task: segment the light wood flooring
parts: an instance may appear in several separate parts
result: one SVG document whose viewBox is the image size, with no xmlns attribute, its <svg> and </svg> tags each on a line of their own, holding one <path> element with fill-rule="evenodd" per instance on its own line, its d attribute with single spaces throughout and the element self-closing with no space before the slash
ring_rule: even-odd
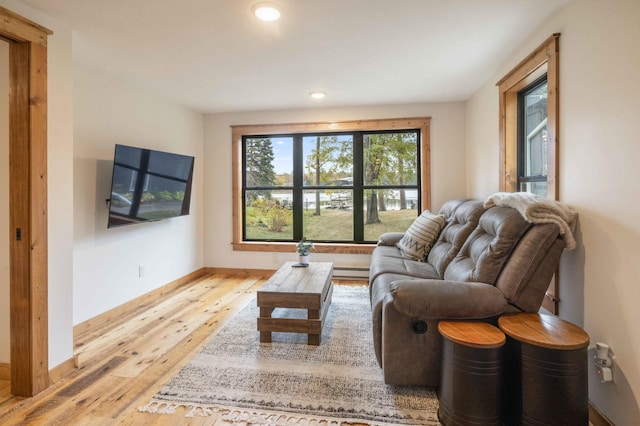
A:
<svg viewBox="0 0 640 426">
<path fill-rule="evenodd" d="M 184 409 L 178 409 L 175 415 L 158 415 L 137 412 L 137 408 L 143 405 L 176 373 L 194 356 L 208 338 L 219 329 L 250 300 L 253 294 L 265 281 L 265 277 L 256 277 L 225 275 L 207 275 L 171 291 L 159 300 L 143 304 L 112 321 L 92 325 L 91 329 L 74 336 L 79 368 L 68 376 L 32 398 L 11 397 L 8 381 L 0 381 L 0 425 L 212 425 L 220 423 L 214 417 L 184 418 Z"/>
</svg>

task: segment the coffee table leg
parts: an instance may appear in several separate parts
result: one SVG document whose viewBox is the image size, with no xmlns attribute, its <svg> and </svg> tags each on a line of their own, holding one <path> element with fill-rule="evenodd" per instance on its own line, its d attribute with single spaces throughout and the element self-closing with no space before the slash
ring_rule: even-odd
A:
<svg viewBox="0 0 640 426">
<path fill-rule="evenodd" d="M 263 343 L 271 343 L 272 341 L 272 332 L 270 331 L 264 331 L 260 330 L 260 342 Z M 263 318 L 271 318 L 272 313 L 274 309 L 275 308 L 269 307 L 260 307 L 260 317 Z"/>
<path fill-rule="evenodd" d="M 308 337 L 308 345 L 314 345 L 319 346 L 321 342 L 321 334 L 310 334 L 309 332 Z M 320 310 L 316 310 L 308 309 L 307 318 L 311 320 L 312 319 L 320 319 Z"/>
<path fill-rule="evenodd" d="M 308 334 L 308 345 L 312 345 L 319 346 L 321 343 L 321 335 L 319 334 Z"/>
<path fill-rule="evenodd" d="M 272 341 L 272 333 L 267 331 L 260 331 L 260 342 L 263 343 L 271 343 Z"/>
</svg>

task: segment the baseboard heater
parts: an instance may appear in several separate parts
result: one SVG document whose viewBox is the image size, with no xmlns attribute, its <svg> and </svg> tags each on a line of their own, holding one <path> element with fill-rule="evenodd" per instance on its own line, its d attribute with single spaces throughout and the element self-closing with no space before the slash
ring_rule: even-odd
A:
<svg viewBox="0 0 640 426">
<path fill-rule="evenodd" d="M 345 266 L 334 266 L 333 278 L 338 279 L 366 280 L 368 280 L 369 274 L 369 268 L 365 267 Z"/>
</svg>

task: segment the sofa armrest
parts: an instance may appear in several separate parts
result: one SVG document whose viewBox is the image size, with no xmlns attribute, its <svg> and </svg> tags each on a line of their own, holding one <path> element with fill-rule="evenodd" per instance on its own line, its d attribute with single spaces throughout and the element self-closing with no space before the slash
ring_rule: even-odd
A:
<svg viewBox="0 0 640 426">
<path fill-rule="evenodd" d="M 386 232 L 388 233 L 383 233 L 379 238 L 379 240 L 377 244 L 379 246 L 394 246 L 401 240 L 404 235 L 404 233 L 398 232 Z"/>
<path fill-rule="evenodd" d="M 495 287 L 489 284 L 473 282 L 461 282 L 442 280 L 422 279 L 420 280 L 401 280 L 395 281 L 390 284 L 394 307 L 399 311 L 411 317 L 427 320 L 450 319 L 480 319 L 498 316 L 506 311 L 508 303 L 503 293 Z"/>
</svg>

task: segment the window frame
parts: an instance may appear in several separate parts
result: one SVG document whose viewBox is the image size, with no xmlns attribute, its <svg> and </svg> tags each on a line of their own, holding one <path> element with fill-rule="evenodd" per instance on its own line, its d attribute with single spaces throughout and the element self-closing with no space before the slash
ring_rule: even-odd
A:
<svg viewBox="0 0 640 426">
<path fill-rule="evenodd" d="M 499 191 L 504 192 L 518 192 L 518 93 L 546 74 L 548 86 L 547 111 L 547 199 L 559 200 L 558 166 L 559 152 L 559 41 L 560 33 L 554 33 L 500 80 L 496 85 L 499 89 Z M 557 271 L 550 286 L 545 295 L 542 306 L 553 314 L 557 314 L 559 309 L 559 280 Z"/>
<path fill-rule="evenodd" d="M 518 125 L 518 93 L 547 73 L 548 90 L 547 145 L 547 179 L 548 189 L 547 198 L 558 200 L 558 140 L 559 106 L 558 86 L 559 76 L 559 40 L 560 34 L 556 33 L 545 41 L 496 84 L 499 88 L 499 138 L 500 142 L 499 179 L 499 190 L 503 192 L 514 192 L 518 190 Z"/>
<path fill-rule="evenodd" d="M 275 124 L 247 125 L 232 125 L 232 202 L 233 240 L 232 245 L 234 251 L 250 251 L 291 252 L 295 251 L 295 242 L 243 241 L 243 201 L 242 192 L 243 136 L 259 136 L 277 134 L 297 134 L 338 132 L 393 131 L 413 130 L 418 129 L 420 137 L 419 157 L 420 169 L 420 200 L 419 211 L 430 209 L 431 203 L 430 176 L 430 125 L 431 117 L 417 117 L 412 118 L 381 119 L 348 121 Z M 315 252 L 326 253 L 370 254 L 376 246 L 372 243 L 319 243 L 315 245 Z"/>
</svg>

